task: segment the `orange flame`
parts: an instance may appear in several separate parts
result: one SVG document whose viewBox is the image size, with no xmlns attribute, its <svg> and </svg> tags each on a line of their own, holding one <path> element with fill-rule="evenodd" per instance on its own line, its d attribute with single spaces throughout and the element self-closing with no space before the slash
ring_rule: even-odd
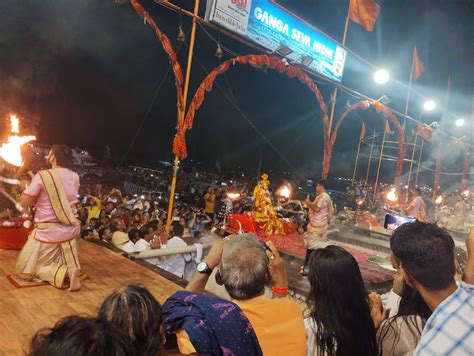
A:
<svg viewBox="0 0 474 356">
<path fill-rule="evenodd" d="M 227 197 L 232 200 L 236 200 L 236 199 L 240 198 L 240 193 L 235 193 L 229 192 L 228 194 L 227 192 Z"/>
<path fill-rule="evenodd" d="M 280 197 L 289 199 L 291 195 L 291 190 L 286 184 L 279 189 L 277 193 Z"/>
<path fill-rule="evenodd" d="M 398 200 L 398 197 L 396 193 L 396 189 L 394 188 L 392 188 L 387 194 L 386 198 L 390 201 L 395 202 Z"/>
<path fill-rule="evenodd" d="M 23 161 L 21 150 L 21 146 L 33 140 L 37 140 L 35 136 L 18 136 L 19 132 L 19 119 L 14 114 L 10 114 L 11 134 L 8 138 L 7 142 L 2 144 L 0 148 L 0 157 L 4 160 L 10 164 L 18 167 L 22 165 Z"/>
</svg>

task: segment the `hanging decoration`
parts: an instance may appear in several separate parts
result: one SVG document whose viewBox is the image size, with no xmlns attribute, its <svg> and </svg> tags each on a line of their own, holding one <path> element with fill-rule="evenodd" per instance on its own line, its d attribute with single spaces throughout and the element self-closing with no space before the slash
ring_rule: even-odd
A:
<svg viewBox="0 0 474 356">
<path fill-rule="evenodd" d="M 177 93 L 178 126 L 178 128 L 183 120 L 183 112 L 184 108 L 183 97 L 183 92 L 182 88 L 183 82 L 183 77 L 182 70 L 177 58 L 177 55 L 168 37 L 163 33 L 161 31 L 155 22 L 150 15 L 137 0 L 129 0 L 135 10 L 144 20 L 145 24 L 148 23 L 154 30 L 157 37 L 160 41 L 163 47 L 169 58 L 169 61 L 172 68 L 175 79 L 175 85 Z M 115 2 L 121 3 L 125 3 L 126 1 L 119 0 Z"/>
<path fill-rule="evenodd" d="M 187 151 L 185 137 L 186 131 L 192 128 L 195 115 L 201 106 L 204 100 L 206 92 L 212 91 L 214 81 L 218 75 L 225 73 L 230 67 L 239 64 L 247 64 L 255 68 L 261 68 L 263 67 L 277 70 L 280 73 L 284 73 L 290 78 L 297 78 L 313 92 L 321 108 L 323 125 L 324 141 L 326 142 L 329 138 L 329 121 L 327 113 L 327 107 L 317 86 L 305 72 L 301 68 L 290 65 L 278 57 L 266 55 L 257 55 L 253 54 L 236 57 L 225 61 L 208 74 L 198 88 L 190 104 L 183 123 L 179 127 L 173 143 L 173 153 L 181 159 L 187 158 Z"/>
<path fill-rule="evenodd" d="M 405 133 L 397 118 L 389 108 L 377 101 L 371 100 L 364 100 L 350 106 L 340 117 L 330 138 L 325 142 L 325 150 L 323 160 L 323 177 L 327 178 L 329 172 L 332 156 L 333 149 L 337 136 L 340 127 L 345 120 L 349 113 L 357 109 L 367 110 L 371 106 L 373 106 L 377 112 L 383 112 L 388 119 L 394 125 L 398 132 L 398 155 L 396 168 L 395 183 L 397 186 L 400 182 L 400 178 L 405 154 Z"/>
<path fill-rule="evenodd" d="M 434 129 L 433 127 L 426 124 L 420 124 L 422 125 L 417 125 L 416 132 L 416 134 L 422 138 L 424 140 L 428 142 L 431 142 L 433 138 L 434 133 Z"/>
</svg>

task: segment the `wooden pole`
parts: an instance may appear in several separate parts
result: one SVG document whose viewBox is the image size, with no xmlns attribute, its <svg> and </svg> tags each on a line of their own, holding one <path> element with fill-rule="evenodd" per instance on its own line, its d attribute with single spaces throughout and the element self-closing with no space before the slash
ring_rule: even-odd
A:
<svg viewBox="0 0 474 356">
<path fill-rule="evenodd" d="M 379 159 L 377 171 L 376 178 L 374 186 L 373 202 L 375 202 L 376 194 L 377 192 L 378 182 L 380 171 L 382 159 L 385 143 L 386 134 L 387 120 L 386 121 L 386 125 L 385 125 L 383 137 Z"/>
<path fill-rule="evenodd" d="M 189 87 L 190 77 L 192 66 L 193 55 L 195 43 L 195 37 L 196 31 L 197 19 L 199 8 L 199 4 L 200 0 L 195 0 L 194 10 L 193 15 L 191 33 L 189 50 L 188 53 L 186 74 L 185 78 L 183 94 L 183 98 L 182 107 L 180 112 L 182 116 L 181 120 L 184 120 L 187 104 L 186 106 Z M 168 212 L 166 226 L 166 233 L 170 231 L 171 222 L 174 200 L 176 186 L 177 174 L 179 166 L 179 157 L 176 155 L 174 160 L 173 173 L 170 192 Z"/>
<path fill-rule="evenodd" d="M 443 135 L 441 135 L 438 150 L 438 155 L 436 165 L 435 177 L 434 182 L 432 199 L 435 200 L 440 184 L 440 173 L 443 162 L 442 155 L 443 157 Z M 447 110 L 449 103 L 450 98 L 451 82 L 451 78 L 449 75 L 448 80 L 448 84 L 447 88 L 446 99 L 440 126 L 440 132 L 445 126 L 445 122 L 447 114 Z"/>
<path fill-rule="evenodd" d="M 330 139 L 333 123 L 335 110 L 336 100 L 338 89 L 337 85 L 332 93 L 331 100 L 331 107 L 329 121 L 328 136 Z M 344 29 L 342 42 L 342 46 L 345 46 L 347 35 L 349 23 L 349 10 L 346 19 Z"/>
<path fill-rule="evenodd" d="M 357 167 L 359 158 L 360 148 L 362 140 L 362 137 L 360 137 L 358 145 L 357 153 L 356 158 L 353 174 L 352 179 L 353 182 L 355 182 L 355 179 Z"/>
<path fill-rule="evenodd" d="M 370 151 L 369 156 L 369 160 L 366 174 L 366 178 L 365 181 L 367 185 L 368 183 L 368 178 L 369 176 L 371 163 L 373 150 L 376 133 L 375 127 L 373 133 L 373 134 Z"/>
<path fill-rule="evenodd" d="M 419 156 L 417 169 L 415 181 L 415 187 L 416 187 L 418 183 L 419 171 L 421 163 L 423 150 L 424 146 L 424 140 L 422 139 L 420 150 Z"/>
<path fill-rule="evenodd" d="M 415 139 L 414 141 L 412 154 L 410 164 L 408 176 L 407 181 L 407 190 L 408 192 L 410 188 L 411 174 L 412 176 L 413 163 L 415 155 L 415 153 L 417 145 L 417 140 L 418 136 L 419 135 L 415 134 Z M 415 185 L 416 187 L 416 184 Z"/>
</svg>

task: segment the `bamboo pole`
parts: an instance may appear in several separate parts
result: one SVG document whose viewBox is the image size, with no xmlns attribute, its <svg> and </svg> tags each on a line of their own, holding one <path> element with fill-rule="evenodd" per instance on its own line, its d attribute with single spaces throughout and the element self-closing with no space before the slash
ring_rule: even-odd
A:
<svg viewBox="0 0 474 356">
<path fill-rule="evenodd" d="M 338 87 L 336 86 L 332 94 L 331 99 L 331 107 L 329 121 L 328 136 L 330 139 L 334 118 L 335 110 L 337 93 L 338 91 Z M 345 46 L 347 35 L 349 23 L 349 9 L 347 14 L 344 29 L 342 42 L 342 46 Z"/>
<path fill-rule="evenodd" d="M 415 155 L 415 151 L 416 151 L 418 135 L 416 133 L 415 135 L 415 139 L 414 141 L 412 155 L 410 163 L 409 171 L 407 179 L 407 192 L 410 188 L 410 184 L 412 172 L 414 159 Z M 415 186 L 416 188 L 416 183 Z"/>
<path fill-rule="evenodd" d="M 373 200 L 372 198 L 373 204 L 375 201 L 377 191 L 378 183 L 382 159 L 385 143 L 386 133 L 387 121 L 386 119 L 386 124 L 384 130 L 383 138 L 382 142 L 381 149 L 379 157 L 378 167 L 374 187 Z"/>
<path fill-rule="evenodd" d="M 415 181 L 415 187 L 416 187 L 418 183 L 419 171 L 421 163 L 423 150 L 424 146 L 424 140 L 422 139 L 420 150 L 420 152 L 419 156 L 417 169 Z"/>
<path fill-rule="evenodd" d="M 365 182 L 367 186 L 368 183 L 368 178 L 369 176 L 371 163 L 373 150 L 376 133 L 376 132 L 375 128 L 374 128 L 372 140 L 370 150 L 369 156 L 369 160 L 367 168 L 366 177 Z"/>
<path fill-rule="evenodd" d="M 184 120 L 187 105 L 187 99 L 189 88 L 190 77 L 192 66 L 193 55 L 195 43 L 195 37 L 196 31 L 197 19 L 199 8 L 199 4 L 200 0 L 195 0 L 194 10 L 193 15 L 191 33 L 189 51 L 188 50 L 187 66 L 185 80 L 184 84 L 182 108 L 179 112 L 182 116 L 181 120 Z M 170 192 L 168 212 L 166 226 L 166 232 L 170 232 L 171 221 L 176 187 L 177 175 L 178 170 L 179 166 L 179 157 L 176 155 L 174 160 L 173 173 Z"/>
<path fill-rule="evenodd" d="M 130 257 L 134 259 L 144 259 L 154 257 L 163 257 L 172 255 L 188 253 L 192 253 L 197 251 L 197 247 L 193 244 L 194 245 L 183 246 L 185 247 L 168 248 L 154 249 L 133 254 L 129 254 Z M 203 243 L 202 246 L 203 250 L 212 247 L 213 243 Z"/>
<path fill-rule="evenodd" d="M 355 182 L 355 179 L 357 167 L 359 159 L 360 148 L 362 140 L 362 138 L 360 137 L 358 145 L 357 153 L 356 158 L 353 174 L 352 179 L 353 182 Z"/>
</svg>

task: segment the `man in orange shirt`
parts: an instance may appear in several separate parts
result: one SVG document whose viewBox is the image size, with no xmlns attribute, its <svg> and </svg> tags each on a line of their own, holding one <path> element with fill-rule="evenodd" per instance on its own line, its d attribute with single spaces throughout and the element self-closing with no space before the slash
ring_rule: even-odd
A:
<svg viewBox="0 0 474 356">
<path fill-rule="evenodd" d="M 271 251 L 265 251 L 264 247 L 254 235 L 244 234 L 235 237 L 228 242 L 224 241 L 216 243 L 207 257 L 198 266 L 198 271 L 185 289 L 197 293 L 202 293 L 212 270 L 218 267 L 216 278 L 217 282 L 224 285 L 233 302 L 238 305 L 250 322 L 255 332 L 264 355 L 306 355 L 306 334 L 301 310 L 297 304 L 286 298 L 288 291 L 288 282 L 285 268 L 282 260 L 275 246 L 269 241 L 268 246 Z M 185 331 L 180 329 L 177 334 L 179 346 L 181 353 L 193 353 L 195 350 Z M 272 284 L 273 299 L 267 299 L 264 295 L 265 284 Z"/>
<path fill-rule="evenodd" d="M 209 187 L 206 194 L 204 196 L 205 207 L 205 211 L 206 215 L 208 215 L 211 220 L 214 220 L 216 196 L 214 192 L 214 188 L 213 187 Z"/>
</svg>

